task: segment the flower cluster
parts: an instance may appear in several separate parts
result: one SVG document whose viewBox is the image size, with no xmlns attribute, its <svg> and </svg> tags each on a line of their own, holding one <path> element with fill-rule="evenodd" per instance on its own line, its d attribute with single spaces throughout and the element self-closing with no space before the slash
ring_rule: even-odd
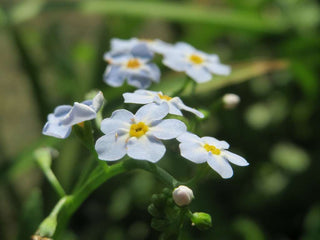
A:
<svg viewBox="0 0 320 240">
<path fill-rule="evenodd" d="M 134 114 L 126 109 L 115 110 L 110 117 L 104 119 L 101 123 L 101 131 L 105 134 L 96 141 L 94 146 L 100 160 L 113 161 L 120 160 L 127 154 L 132 159 L 149 161 L 154 163 L 160 160 L 166 152 L 166 148 L 162 140 L 178 139 L 181 156 L 197 164 L 206 163 L 223 178 L 230 178 L 233 173 L 230 163 L 240 166 L 245 166 L 249 163 L 243 158 L 227 150 L 229 146 L 228 142 L 218 140 L 212 137 L 199 137 L 192 133 L 188 132 L 186 124 L 180 120 L 174 119 L 174 115 L 183 116 L 182 111 L 188 111 L 200 118 L 204 117 L 203 113 L 196 109 L 188 106 L 177 96 L 169 96 L 160 91 L 152 91 L 140 89 L 132 93 L 123 93 L 124 103 L 144 104 Z M 160 71 L 157 65 L 151 62 L 155 54 L 161 54 L 165 65 L 177 71 L 182 71 L 199 83 L 208 81 L 212 78 L 212 74 L 226 75 L 230 73 L 230 67 L 220 63 L 218 56 L 200 51 L 185 43 L 179 43 L 172 45 L 159 40 L 142 40 L 134 38 L 129 40 L 112 39 L 111 44 L 111 51 L 104 55 L 104 59 L 109 63 L 103 78 L 108 85 L 119 88 L 127 79 L 127 84 L 140 88 L 148 88 L 152 82 L 160 82 Z M 73 106 L 63 105 L 56 108 L 53 113 L 48 115 L 48 120 L 43 129 L 43 134 L 60 138 L 65 138 L 69 136 L 73 125 L 95 118 L 104 101 L 103 95 L 100 91 L 93 99 L 79 103 L 75 102 Z M 165 119 L 169 114 L 171 118 Z"/>
<path fill-rule="evenodd" d="M 229 75 L 231 70 L 229 66 L 220 63 L 219 57 L 214 54 L 207 54 L 197 49 L 186 43 L 179 42 L 173 45 L 157 39 L 153 40 L 132 38 L 131 40 L 111 39 L 111 50 L 104 55 L 104 60 L 109 64 L 104 74 L 104 82 L 111 86 L 118 87 L 122 85 L 126 79 L 127 83 L 137 88 L 144 89 L 149 87 L 152 82 L 159 82 L 160 78 L 160 71 L 157 65 L 151 62 L 155 53 L 163 56 L 163 64 L 175 71 L 184 72 L 198 83 L 203 83 L 212 79 L 212 74 L 223 75 Z"/>
</svg>

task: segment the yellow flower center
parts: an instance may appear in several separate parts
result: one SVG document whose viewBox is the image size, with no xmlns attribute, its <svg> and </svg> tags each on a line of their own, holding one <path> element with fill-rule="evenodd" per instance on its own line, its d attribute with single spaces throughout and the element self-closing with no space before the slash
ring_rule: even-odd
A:
<svg viewBox="0 0 320 240">
<path fill-rule="evenodd" d="M 194 54 L 192 54 L 189 58 L 190 61 L 195 64 L 200 64 L 204 62 L 204 60 L 201 56 Z"/>
<path fill-rule="evenodd" d="M 211 153 L 216 155 L 220 155 L 221 152 L 220 149 L 219 149 L 212 145 L 206 144 L 205 143 L 204 147 L 206 151 L 211 152 Z"/>
<path fill-rule="evenodd" d="M 84 122 L 81 122 L 77 124 L 79 126 L 83 128 L 84 128 Z"/>
<path fill-rule="evenodd" d="M 148 131 L 148 127 L 145 123 L 141 122 L 134 124 L 131 125 L 129 134 L 130 134 L 131 137 L 138 137 L 138 138 L 142 136 Z"/>
<path fill-rule="evenodd" d="M 127 68 L 135 69 L 140 67 L 141 65 L 138 59 L 134 58 L 130 59 L 127 63 Z"/>
<path fill-rule="evenodd" d="M 166 95 L 162 95 L 161 93 L 158 93 L 159 98 L 163 100 L 169 101 L 173 98 Z"/>
</svg>

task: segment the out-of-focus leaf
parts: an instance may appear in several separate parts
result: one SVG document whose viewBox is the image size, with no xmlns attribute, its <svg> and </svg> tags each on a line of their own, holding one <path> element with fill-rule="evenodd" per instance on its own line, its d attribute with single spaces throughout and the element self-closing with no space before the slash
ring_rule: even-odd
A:
<svg viewBox="0 0 320 240">
<path fill-rule="evenodd" d="M 303 237 L 302 236 L 302 240 L 311 240 L 320 239 L 320 206 L 318 205 L 313 207 L 312 207 L 305 219 L 304 225 L 305 229 L 305 233 Z"/>
<path fill-rule="evenodd" d="M 19 225 L 19 230 L 17 240 L 31 239 L 30 238 L 30 237 L 34 232 L 37 227 L 43 218 L 43 202 L 41 192 L 39 189 L 34 189 L 31 193 L 29 197 L 24 204 L 20 218 Z"/>
<path fill-rule="evenodd" d="M 249 107 L 245 115 L 247 121 L 250 126 L 255 129 L 261 129 L 266 127 L 271 121 L 271 112 L 267 105 L 262 103 L 258 103 Z"/>
<path fill-rule="evenodd" d="M 264 240 L 266 239 L 262 231 L 258 225 L 253 221 L 249 219 L 243 218 L 238 218 L 233 224 L 234 227 L 236 231 L 240 233 L 242 237 L 241 239 L 246 240 Z"/>
<path fill-rule="evenodd" d="M 289 143 L 279 143 L 273 147 L 271 151 L 271 157 L 272 161 L 284 168 L 292 172 L 301 172 L 305 170 L 306 170 L 310 163 L 310 159 L 307 153 L 302 149 L 297 146 L 294 145 Z"/>
<path fill-rule="evenodd" d="M 108 211 L 112 218 L 115 219 L 121 219 L 126 216 L 129 210 L 131 201 L 131 196 L 129 190 L 124 188 L 120 188 L 122 189 L 117 189 L 117 191 L 115 191 L 112 197 L 112 201 L 108 208 Z"/>
</svg>

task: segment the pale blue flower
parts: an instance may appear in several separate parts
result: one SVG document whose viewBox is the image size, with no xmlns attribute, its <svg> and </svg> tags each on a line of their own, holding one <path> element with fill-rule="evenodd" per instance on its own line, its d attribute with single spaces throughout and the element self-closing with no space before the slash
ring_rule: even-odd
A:
<svg viewBox="0 0 320 240">
<path fill-rule="evenodd" d="M 179 42 L 174 47 L 171 51 L 166 52 L 164 55 L 163 64 L 176 71 L 180 72 L 186 72 L 186 74 L 197 82 L 200 83 L 206 82 L 212 79 L 212 74 L 223 75 L 229 75 L 231 71 L 230 67 L 226 65 L 220 63 L 219 58 L 217 55 L 205 53 L 196 49 L 187 43 Z"/>
<path fill-rule="evenodd" d="M 154 53 L 163 54 L 168 51 L 172 48 L 172 45 L 161 40 L 157 39 L 144 39 L 132 38 L 127 40 L 115 38 L 114 37 L 111 41 L 111 52 L 129 52 L 136 46 L 140 44 L 145 44 L 148 49 Z"/>
<path fill-rule="evenodd" d="M 194 134 L 188 132 L 183 134 L 177 138 L 180 143 L 179 148 L 183 157 L 195 163 L 202 163 L 207 162 L 211 168 L 215 170 L 223 178 L 229 178 L 233 176 L 233 171 L 229 162 L 239 166 L 246 166 L 250 164 L 244 159 L 240 156 L 235 154 L 228 151 L 229 145 L 226 141 L 220 141 L 212 137 L 203 137 L 201 138 Z"/>
<path fill-rule="evenodd" d="M 123 102 L 127 103 L 146 104 L 152 103 L 153 102 L 158 104 L 165 103 L 169 106 L 169 113 L 172 114 L 181 116 L 183 115 L 181 111 L 182 110 L 188 111 L 196 115 L 201 118 L 205 117 L 204 116 L 201 112 L 195 109 L 185 105 L 182 100 L 178 97 L 172 97 L 165 95 L 160 91 L 158 92 L 154 91 L 142 90 L 137 90 L 133 93 L 124 93 L 123 96 L 125 101 Z"/>
<path fill-rule="evenodd" d="M 100 92 L 91 100 L 86 100 L 81 103 L 75 102 L 73 106 L 69 105 L 62 105 L 55 108 L 54 112 L 48 115 L 48 120 L 43 129 L 42 133 L 45 135 L 52 136 L 58 138 L 63 138 L 61 139 L 67 138 L 70 134 L 73 125 L 78 124 L 84 121 L 90 120 L 96 118 L 96 114 L 99 110 L 104 102 L 104 98 L 102 92 Z"/>
<path fill-rule="evenodd" d="M 156 162 L 162 158 L 166 150 L 165 145 L 159 140 L 165 140 L 172 139 L 177 137 L 186 131 L 186 127 L 184 123 L 175 119 L 163 119 L 168 113 L 168 105 L 151 103 L 143 106 L 137 111 L 135 115 L 124 109 L 114 111 L 111 117 L 103 120 L 101 124 L 101 130 L 105 135 L 98 139 L 95 146 L 99 159 L 109 161 L 119 160 L 127 154 L 130 158 L 141 160 L 146 160 L 152 162 Z"/>
<path fill-rule="evenodd" d="M 128 84 L 138 88 L 146 88 L 150 86 L 152 82 L 159 82 L 160 78 L 160 71 L 157 65 L 153 63 L 150 63 L 150 61 L 153 57 L 153 53 L 149 51 L 147 47 L 143 44 L 139 44 L 132 49 L 130 53 L 118 53 L 110 52 L 105 54 L 104 58 L 109 64 L 104 74 L 104 81 L 111 86 L 118 87 L 122 85 L 127 78 Z"/>
</svg>

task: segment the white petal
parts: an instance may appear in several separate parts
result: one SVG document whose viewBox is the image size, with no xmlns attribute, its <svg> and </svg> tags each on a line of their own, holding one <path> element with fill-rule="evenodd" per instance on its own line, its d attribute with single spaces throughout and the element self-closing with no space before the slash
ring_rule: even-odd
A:
<svg viewBox="0 0 320 240">
<path fill-rule="evenodd" d="M 100 90 L 97 95 L 93 98 L 92 102 L 92 106 L 95 111 L 98 112 L 102 106 L 104 102 L 104 97 L 102 92 Z"/>
<path fill-rule="evenodd" d="M 171 101 L 167 101 L 169 108 L 169 113 L 172 114 L 180 116 L 183 116 L 182 111 L 181 113 L 180 108 L 178 108 L 176 104 L 173 104 L 175 103 Z"/>
<path fill-rule="evenodd" d="M 230 165 L 227 160 L 221 157 L 214 155 L 211 154 L 212 156 L 208 161 L 209 166 L 217 172 L 221 177 L 225 179 L 230 178 L 233 176 L 233 171 Z"/>
<path fill-rule="evenodd" d="M 149 133 L 156 137 L 160 139 L 168 140 L 169 139 L 175 138 L 182 134 L 182 133 L 186 132 L 187 128 L 185 124 L 182 121 L 174 119 L 167 119 L 161 121 L 155 126 L 150 127 L 150 130 L 148 131 L 148 135 Z"/>
<path fill-rule="evenodd" d="M 230 162 L 236 165 L 241 166 L 246 166 L 250 164 L 242 157 L 236 154 L 230 152 L 226 150 L 225 150 L 223 151 L 222 152 L 222 156 L 224 157 Z"/>
<path fill-rule="evenodd" d="M 203 142 L 208 144 L 211 145 L 212 145 L 220 149 L 227 149 L 229 148 L 229 144 L 225 141 L 220 141 L 217 139 L 213 137 L 203 137 L 201 138 Z"/>
<path fill-rule="evenodd" d="M 147 124 L 149 124 L 153 121 L 159 120 L 163 118 L 168 114 L 169 108 L 167 104 L 165 103 L 159 104 L 151 103 L 141 107 L 136 113 L 135 116 L 136 122 L 143 122 Z"/>
<path fill-rule="evenodd" d="M 203 163 L 207 161 L 208 159 L 208 152 L 204 150 L 200 143 L 190 142 L 183 142 L 179 144 L 179 145 L 181 156 L 195 163 Z"/>
<path fill-rule="evenodd" d="M 210 80 L 211 80 L 212 76 L 209 71 L 206 70 L 205 67 L 201 66 L 196 66 L 192 65 L 194 66 L 188 68 L 186 71 L 187 75 L 194 79 L 196 82 L 201 83 L 206 82 Z"/>
<path fill-rule="evenodd" d="M 177 98 L 174 102 L 178 108 L 183 110 L 188 111 L 196 115 L 201 118 L 205 117 L 204 116 L 203 113 L 202 113 L 199 111 L 193 108 L 189 107 L 184 104 L 180 98 Z"/>
<path fill-rule="evenodd" d="M 123 95 L 125 104 L 126 103 L 130 103 L 143 104 L 152 103 L 154 98 L 155 97 L 147 93 L 139 93 L 135 92 L 133 93 L 124 93 Z M 149 91 L 141 90 L 147 92 Z"/>
<path fill-rule="evenodd" d="M 94 109 L 84 104 L 75 102 L 74 105 L 68 114 L 61 119 L 60 123 L 67 126 L 71 126 L 78 123 L 96 118 L 96 113 Z"/>
<path fill-rule="evenodd" d="M 133 157 L 131 158 L 142 160 L 146 160 L 152 162 L 156 162 L 160 160 L 163 156 L 166 150 L 165 147 L 161 141 L 153 137 L 148 137 L 144 135 L 138 138 L 133 137 L 128 141 L 127 146 L 127 150 L 128 156 Z"/>
<path fill-rule="evenodd" d="M 109 118 L 104 119 L 101 123 L 101 129 L 103 133 L 108 134 L 112 132 L 118 131 L 120 129 L 129 129 L 130 127 L 131 120 L 134 119 L 134 115 L 130 112 L 124 109 L 120 109 L 113 112 L 111 117 Z"/>
<path fill-rule="evenodd" d="M 178 137 L 177 140 L 181 142 L 189 142 L 198 143 L 202 143 L 201 138 L 194 134 L 189 132 L 187 132 L 183 134 Z"/>
<path fill-rule="evenodd" d="M 128 137 L 128 135 L 117 136 L 114 132 L 109 134 L 101 137 L 96 141 L 95 148 L 98 154 L 98 158 L 102 160 L 113 161 L 121 159 L 126 153 L 126 140 Z"/>
<path fill-rule="evenodd" d="M 187 54 L 197 51 L 194 47 L 189 44 L 188 44 L 184 42 L 179 42 L 174 45 L 175 49 L 176 49 L 186 54 Z"/>
<path fill-rule="evenodd" d="M 206 65 L 206 66 L 210 71 L 211 72 L 218 75 L 229 75 L 231 73 L 231 69 L 230 66 L 218 63 L 209 63 L 207 64 Z"/>
</svg>

